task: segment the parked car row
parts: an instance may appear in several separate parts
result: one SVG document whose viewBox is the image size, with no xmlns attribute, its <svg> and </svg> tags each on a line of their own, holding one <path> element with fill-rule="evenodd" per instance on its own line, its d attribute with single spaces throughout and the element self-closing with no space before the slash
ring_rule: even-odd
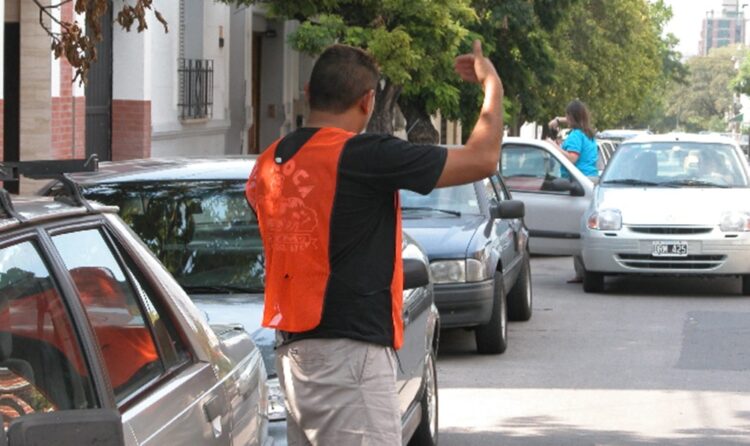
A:
<svg viewBox="0 0 750 446">
<path fill-rule="evenodd" d="M 71 175 L 86 199 L 117 207 L 122 218 L 153 252 L 172 274 L 209 321 L 219 324 L 234 324 L 248 331 L 261 351 L 268 375 L 268 417 L 273 421 L 284 420 L 285 412 L 275 368 L 273 331 L 261 327 L 264 285 L 264 254 L 257 221 L 244 196 L 245 183 L 256 161 L 256 157 L 219 159 L 197 159 L 187 158 L 153 159 L 103 163 L 97 172 Z M 404 343 L 398 353 L 399 365 L 397 378 L 405 444 L 434 445 L 437 441 L 437 397 L 436 362 L 440 323 L 430 280 L 428 259 L 419 246 L 406 233 L 402 251 L 405 278 L 404 305 Z M 64 194 L 63 184 L 50 184 L 42 193 L 49 195 Z"/>
<path fill-rule="evenodd" d="M 68 444 L 137 445 L 155 444 L 162 445 L 202 444 L 207 445 L 267 445 L 266 371 L 259 351 L 245 331 L 231 325 L 209 324 L 176 281 L 116 214 L 116 209 L 78 199 L 73 188 L 60 200 L 47 197 L 11 197 L 0 189 L 0 355 L 0 408 L 10 444 L 56 444 L 63 435 Z M 52 166 L 26 163 L 19 170 L 41 167 L 42 172 Z"/>
</svg>

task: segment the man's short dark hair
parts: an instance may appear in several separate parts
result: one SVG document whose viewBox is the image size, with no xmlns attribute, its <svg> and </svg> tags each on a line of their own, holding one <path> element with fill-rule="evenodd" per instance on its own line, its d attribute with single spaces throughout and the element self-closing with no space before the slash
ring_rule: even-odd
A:
<svg viewBox="0 0 750 446">
<path fill-rule="evenodd" d="M 368 91 L 376 88 L 380 76 L 377 64 L 372 56 L 362 49 L 346 45 L 337 44 L 329 47 L 320 55 L 313 68 L 309 84 L 309 100 L 311 109 L 336 113 L 342 113 L 350 108 Z"/>
</svg>

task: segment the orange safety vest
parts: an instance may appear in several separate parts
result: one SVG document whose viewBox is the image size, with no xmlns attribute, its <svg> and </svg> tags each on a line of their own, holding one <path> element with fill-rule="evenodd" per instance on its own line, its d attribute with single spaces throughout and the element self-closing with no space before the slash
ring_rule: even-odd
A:
<svg viewBox="0 0 750 446">
<path fill-rule="evenodd" d="M 275 142 L 259 156 L 246 186 L 246 196 L 257 215 L 266 257 L 265 294 L 263 326 L 293 333 L 301 333 L 315 329 L 321 322 L 331 270 L 329 253 L 331 233 L 330 226 L 339 173 L 339 160 L 347 142 L 355 134 L 334 128 L 323 128 L 318 131 L 288 160 L 280 164 L 276 158 L 276 150 L 281 140 Z M 396 240 L 393 276 L 391 287 L 391 301 L 394 349 L 400 348 L 403 336 L 402 304 L 403 278 L 401 247 L 401 220 L 398 191 L 393 198 L 396 209 Z"/>
</svg>

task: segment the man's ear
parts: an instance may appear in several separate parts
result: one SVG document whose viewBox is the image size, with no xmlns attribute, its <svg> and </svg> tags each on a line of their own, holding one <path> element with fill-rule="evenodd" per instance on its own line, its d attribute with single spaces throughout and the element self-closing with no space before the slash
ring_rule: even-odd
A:
<svg viewBox="0 0 750 446">
<path fill-rule="evenodd" d="M 359 102 L 359 107 L 361 111 L 365 114 L 369 116 L 372 112 L 374 108 L 375 90 L 368 90 L 368 92 L 364 94 L 361 98 Z"/>
</svg>

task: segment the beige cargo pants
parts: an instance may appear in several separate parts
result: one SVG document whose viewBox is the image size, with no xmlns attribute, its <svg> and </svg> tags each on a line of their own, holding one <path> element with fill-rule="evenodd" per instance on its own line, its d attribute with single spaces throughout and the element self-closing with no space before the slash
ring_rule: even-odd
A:
<svg viewBox="0 0 750 446">
<path fill-rule="evenodd" d="M 281 386 L 286 396 L 287 418 L 287 437 L 289 446 L 353 446 L 357 445 L 396 446 L 402 443 L 401 420 L 396 383 L 396 366 L 395 355 L 392 348 L 346 339 L 305 339 L 277 348 L 276 366 Z"/>
</svg>

